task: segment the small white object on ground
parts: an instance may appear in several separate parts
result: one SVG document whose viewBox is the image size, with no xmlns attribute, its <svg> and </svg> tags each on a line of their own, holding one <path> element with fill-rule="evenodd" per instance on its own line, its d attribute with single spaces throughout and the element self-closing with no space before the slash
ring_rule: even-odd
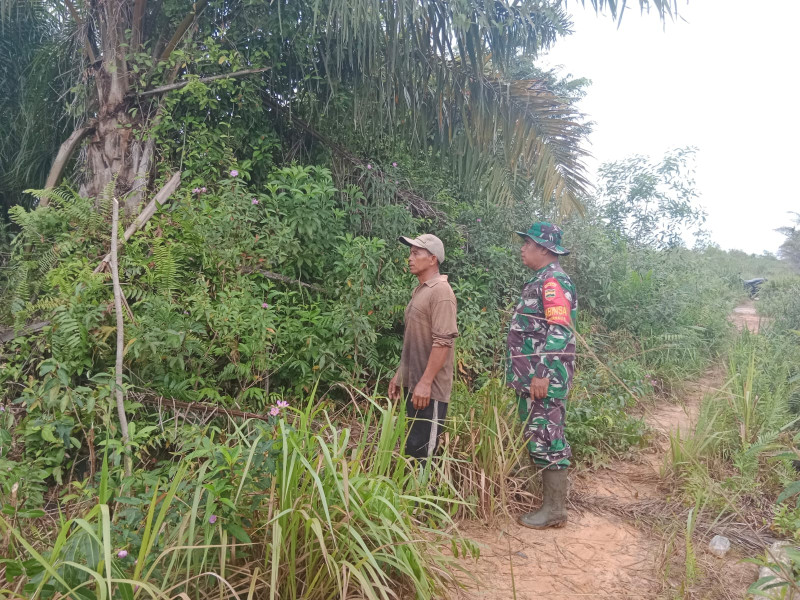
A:
<svg viewBox="0 0 800 600">
<path fill-rule="evenodd" d="M 709 543 L 709 551 L 717 557 L 722 558 L 727 554 L 731 546 L 729 538 L 719 535 L 715 535 Z"/>
<path fill-rule="evenodd" d="M 759 580 L 768 577 L 774 578 L 761 586 L 761 591 L 756 594 L 754 598 L 763 599 L 786 600 L 798 600 L 798 595 L 788 586 L 777 587 L 765 591 L 764 588 L 775 584 L 785 580 L 778 570 L 774 570 L 767 566 L 762 566 L 759 570 Z M 791 560 L 785 550 L 793 545 L 785 540 L 772 543 L 768 554 L 770 562 L 781 563 L 786 566 L 791 565 Z"/>
</svg>

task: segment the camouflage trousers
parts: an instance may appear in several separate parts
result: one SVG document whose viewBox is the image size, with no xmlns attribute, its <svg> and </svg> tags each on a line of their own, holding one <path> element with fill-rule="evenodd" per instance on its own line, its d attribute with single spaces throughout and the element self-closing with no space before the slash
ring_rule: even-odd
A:
<svg viewBox="0 0 800 600">
<path fill-rule="evenodd" d="M 570 466 L 571 448 L 565 437 L 564 425 L 565 423 L 566 405 L 564 400 L 549 397 L 539 400 L 531 400 L 530 396 L 518 396 L 518 412 L 520 419 L 525 425 L 524 435 L 527 442 L 529 453 L 534 464 L 543 468 L 562 469 Z"/>
</svg>

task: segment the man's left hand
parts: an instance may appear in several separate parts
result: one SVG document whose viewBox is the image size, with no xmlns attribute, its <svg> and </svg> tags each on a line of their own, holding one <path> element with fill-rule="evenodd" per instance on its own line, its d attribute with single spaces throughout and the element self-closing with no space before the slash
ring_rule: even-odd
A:
<svg viewBox="0 0 800 600">
<path fill-rule="evenodd" d="M 419 381 L 417 385 L 415 386 L 412 397 L 412 406 L 417 410 L 423 410 L 429 405 L 431 393 L 431 383 L 423 381 Z"/>
</svg>

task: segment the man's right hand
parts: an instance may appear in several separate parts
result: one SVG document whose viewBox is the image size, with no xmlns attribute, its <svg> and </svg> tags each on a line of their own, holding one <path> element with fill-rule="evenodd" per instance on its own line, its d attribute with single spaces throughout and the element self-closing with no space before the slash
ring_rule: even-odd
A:
<svg viewBox="0 0 800 600">
<path fill-rule="evenodd" d="M 388 395 L 390 400 L 399 400 L 401 396 L 401 391 L 400 387 L 397 383 L 397 372 L 392 378 L 389 383 L 388 391 Z"/>
<path fill-rule="evenodd" d="M 533 377 L 531 382 L 530 391 L 532 400 L 540 400 L 547 397 L 550 382 L 549 378 L 543 378 Z"/>
</svg>

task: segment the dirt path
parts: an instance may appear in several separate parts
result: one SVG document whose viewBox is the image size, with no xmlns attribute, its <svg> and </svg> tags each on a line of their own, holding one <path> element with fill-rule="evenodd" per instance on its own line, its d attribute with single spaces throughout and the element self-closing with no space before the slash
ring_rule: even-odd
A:
<svg viewBox="0 0 800 600">
<path fill-rule="evenodd" d="M 759 326 L 762 319 L 758 316 L 754 301 L 747 301 L 734 309 L 731 319 L 740 331 L 746 328 L 755 333 L 759 332 Z"/>
<path fill-rule="evenodd" d="M 510 519 L 503 519 L 490 525 L 482 525 L 473 521 L 460 524 L 461 532 L 481 545 L 481 556 L 472 571 L 477 582 L 453 597 L 462 600 L 497 599 L 532 600 L 554 596 L 562 598 L 670 598 L 743 598 L 748 585 L 756 579 L 756 567 L 741 563 L 735 553 L 722 561 L 705 552 L 705 543 L 695 542 L 695 550 L 702 580 L 686 587 L 684 574 L 682 522 L 670 528 L 653 528 L 648 511 L 656 511 L 667 502 L 669 489 L 663 485 L 662 469 L 669 446 L 669 434 L 676 431 L 687 432 L 695 425 L 702 397 L 724 386 L 724 370 L 716 365 L 688 387 L 681 404 L 663 401 L 646 411 L 645 420 L 655 434 L 650 450 L 630 461 L 616 461 L 601 470 L 579 473 L 571 478 L 570 521 L 564 529 L 537 531 L 521 527 Z M 746 327 L 757 332 L 758 318 L 751 304 L 737 307 L 731 317 L 739 329 Z M 650 523 L 637 526 L 637 518 Z"/>
</svg>

